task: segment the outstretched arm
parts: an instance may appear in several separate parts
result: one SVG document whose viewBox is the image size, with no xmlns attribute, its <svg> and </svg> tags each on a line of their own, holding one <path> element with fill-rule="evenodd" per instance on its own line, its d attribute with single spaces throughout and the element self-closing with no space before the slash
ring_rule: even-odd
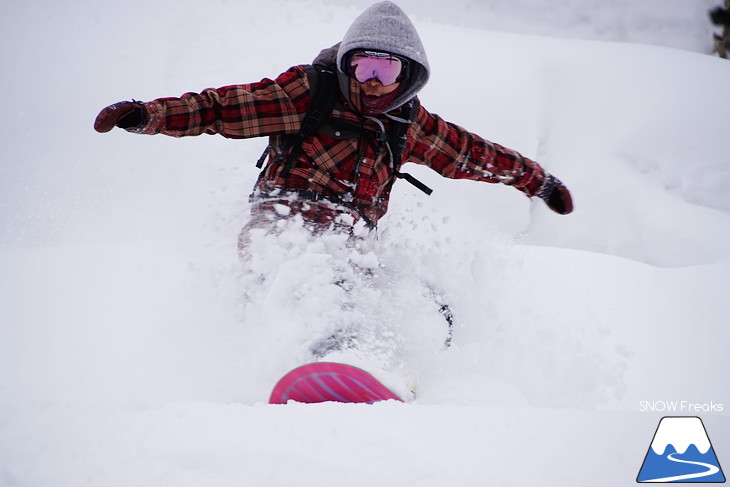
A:
<svg viewBox="0 0 730 487">
<path fill-rule="evenodd" d="M 556 178 L 548 173 L 536 162 L 523 156 L 517 152 L 486 140 L 454 124 L 450 123 L 420 107 L 419 112 L 411 129 L 414 142 L 407 160 L 429 166 L 444 176 L 455 179 L 466 179 L 510 185 L 521 191 L 530 197 L 538 197 L 544 200 L 552 210 L 562 214 L 570 213 L 573 208 L 571 196 L 566 187 Z"/>
<path fill-rule="evenodd" d="M 116 126 L 132 132 L 146 134 L 162 134 L 177 137 L 205 134 L 218 134 L 231 138 L 246 138 L 285 133 L 296 133 L 311 102 L 307 77 L 302 67 L 293 67 L 275 80 L 265 79 L 256 83 L 228 86 L 216 89 L 207 89 L 199 93 L 187 93 L 178 98 L 161 98 L 148 103 L 132 102 L 122 102 L 107 107 L 101 111 L 95 122 L 95 130 L 105 132 Z"/>
</svg>

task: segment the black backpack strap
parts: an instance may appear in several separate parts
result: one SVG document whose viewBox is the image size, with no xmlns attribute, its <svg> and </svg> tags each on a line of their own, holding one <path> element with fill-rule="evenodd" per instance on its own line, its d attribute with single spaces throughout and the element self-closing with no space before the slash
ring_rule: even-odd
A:
<svg viewBox="0 0 730 487">
<path fill-rule="evenodd" d="M 429 195 L 434 191 L 425 184 L 410 174 L 408 173 L 403 173 L 397 170 L 395 172 L 395 176 L 400 179 L 404 179 L 417 188 L 426 194 Z"/>
<path fill-rule="evenodd" d="M 419 110 L 420 104 L 419 99 L 415 97 L 402 106 L 401 113 L 405 115 L 405 118 L 391 118 L 391 123 L 388 135 L 388 141 L 390 145 L 393 157 L 394 174 L 397 178 L 405 180 L 428 195 L 432 193 L 433 190 L 410 174 L 400 172 L 400 168 L 402 164 L 402 157 L 406 147 L 407 141 L 407 132 L 409 127 L 415 119 Z"/>
<path fill-rule="evenodd" d="M 293 138 L 291 146 L 292 148 L 287 157 L 280 176 L 285 178 L 289 176 L 294 160 L 301 155 L 302 149 L 302 145 L 305 139 L 315 134 L 332 111 L 339 92 L 337 73 L 331 68 L 320 66 L 315 66 L 317 79 L 316 86 L 309 85 L 314 91 L 310 108 L 303 119 L 300 130 Z"/>
<path fill-rule="evenodd" d="M 306 68 L 310 83 L 311 105 L 304 117 L 299 132 L 291 137 L 290 147 L 292 148 L 286 159 L 281 176 L 288 177 L 290 172 L 292 163 L 301 153 L 301 146 L 305 139 L 315 134 L 324 121 L 329 115 L 337 99 L 339 92 L 337 73 L 333 68 L 317 65 Z M 261 169 L 271 146 L 268 145 L 257 162 L 256 167 Z"/>
<path fill-rule="evenodd" d="M 416 117 L 420 106 L 420 101 L 414 97 L 401 107 L 398 112 L 400 116 L 390 116 L 391 123 L 388 135 L 388 141 L 390 145 L 394 160 L 394 167 L 397 171 L 402 163 L 402 156 L 407 144 L 407 132 L 410 126 Z"/>
</svg>

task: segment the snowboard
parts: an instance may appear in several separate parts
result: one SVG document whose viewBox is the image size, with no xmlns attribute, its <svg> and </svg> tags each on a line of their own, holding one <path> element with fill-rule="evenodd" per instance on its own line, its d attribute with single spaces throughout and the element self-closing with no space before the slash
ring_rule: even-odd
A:
<svg viewBox="0 0 730 487">
<path fill-rule="evenodd" d="M 303 403 L 339 402 L 346 403 L 371 403 L 387 400 L 403 401 L 399 397 L 382 384 L 370 374 L 364 370 L 347 364 L 331 362 L 316 362 L 300 366 L 290 371 L 280 379 L 272 391 L 269 404 L 285 404 L 290 400 Z"/>
</svg>

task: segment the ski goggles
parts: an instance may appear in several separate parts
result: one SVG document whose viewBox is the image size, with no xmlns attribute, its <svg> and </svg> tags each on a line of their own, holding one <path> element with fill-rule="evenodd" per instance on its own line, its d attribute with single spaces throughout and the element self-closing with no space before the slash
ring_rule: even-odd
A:
<svg viewBox="0 0 730 487">
<path fill-rule="evenodd" d="M 407 78 L 408 61 L 402 57 L 387 53 L 372 51 L 355 51 L 350 56 L 349 62 L 350 76 L 354 78 L 360 83 L 364 83 L 371 79 L 376 79 L 381 82 L 383 86 L 388 86 Z"/>
</svg>

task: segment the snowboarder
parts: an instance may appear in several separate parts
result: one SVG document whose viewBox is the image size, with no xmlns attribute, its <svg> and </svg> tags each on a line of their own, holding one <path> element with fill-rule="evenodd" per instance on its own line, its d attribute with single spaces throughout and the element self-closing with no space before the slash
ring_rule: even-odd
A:
<svg viewBox="0 0 730 487">
<path fill-rule="evenodd" d="M 161 98 L 150 102 L 122 101 L 102 109 L 95 122 L 95 129 L 103 134 L 116 126 L 139 134 L 163 134 L 176 137 L 216 133 L 229 138 L 271 137 L 266 153 L 268 159 L 251 196 L 251 217 L 238 244 L 245 247 L 247 231 L 253 228 L 274 228 L 273 222 L 294 214 L 299 214 L 314 232 L 336 229 L 351 232 L 357 223 L 373 229 L 387 210 L 391 187 L 397 178 L 405 178 L 428 193 L 428 188 L 411 176 L 400 172 L 401 161 L 424 164 L 446 177 L 509 184 L 528 196 L 543 199 L 549 208 L 560 214 L 568 214 L 574 209 L 568 188 L 535 162 L 514 151 L 488 141 L 427 111 L 415 97 L 429 79 L 430 68 L 420 37 L 404 12 L 392 2 L 382 1 L 368 8 L 355 20 L 340 43 L 321 52 L 312 65 L 294 66 L 273 80 L 203 90 L 200 94 L 190 92 L 178 98 Z"/>
</svg>

